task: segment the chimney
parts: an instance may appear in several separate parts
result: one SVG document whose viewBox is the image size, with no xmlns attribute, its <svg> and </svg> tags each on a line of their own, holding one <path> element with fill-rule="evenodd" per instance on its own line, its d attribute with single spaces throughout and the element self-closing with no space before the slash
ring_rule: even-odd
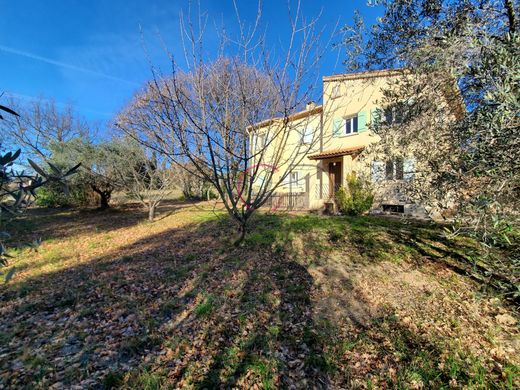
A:
<svg viewBox="0 0 520 390">
<path fill-rule="evenodd" d="M 316 107 L 316 103 L 313 101 L 309 101 L 306 105 L 306 110 L 308 111 L 314 109 Z"/>
</svg>

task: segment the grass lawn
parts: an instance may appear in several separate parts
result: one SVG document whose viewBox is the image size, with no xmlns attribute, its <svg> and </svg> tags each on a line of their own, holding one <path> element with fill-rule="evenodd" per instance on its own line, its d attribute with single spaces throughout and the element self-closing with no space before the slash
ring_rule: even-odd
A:
<svg viewBox="0 0 520 390">
<path fill-rule="evenodd" d="M 215 212 L 205 203 L 198 206 L 173 203 L 151 224 L 139 209 L 105 211 L 31 210 L 31 217 L 19 221 L 17 228 L 26 242 L 42 237 L 43 242 L 38 252 L 20 247 L 12 264 L 18 268 L 14 278 L 0 289 L 0 388 L 123 388 L 142 389 L 177 388 L 244 388 L 248 389 L 305 388 L 498 388 L 511 389 L 520 387 L 520 335 L 515 301 L 506 300 L 500 289 L 504 283 L 514 284 L 519 274 L 510 272 L 497 284 L 489 284 L 486 271 L 491 265 L 498 274 L 506 275 L 499 260 L 509 255 L 497 252 L 492 263 L 482 257 L 479 247 L 469 239 L 443 239 L 440 228 L 372 217 L 321 217 L 309 215 L 257 214 L 243 247 L 231 246 L 230 223 L 222 212 Z"/>
</svg>

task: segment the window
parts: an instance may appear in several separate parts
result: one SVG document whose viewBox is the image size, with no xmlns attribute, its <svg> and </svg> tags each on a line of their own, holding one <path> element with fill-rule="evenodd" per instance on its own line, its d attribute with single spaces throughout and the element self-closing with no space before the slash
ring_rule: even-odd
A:
<svg viewBox="0 0 520 390">
<path fill-rule="evenodd" d="M 415 160 L 412 158 L 407 159 L 397 158 L 393 160 L 381 161 L 373 161 L 371 167 L 372 179 L 375 183 L 387 180 L 405 180 L 409 181 L 413 179 L 414 175 L 414 166 Z"/>
<path fill-rule="evenodd" d="M 289 183 L 295 184 L 298 179 L 298 173 L 297 171 L 293 171 L 293 172 L 288 173 L 284 180 L 283 181 L 284 184 L 291 184 Z"/>
<path fill-rule="evenodd" d="M 386 180 L 403 180 L 404 176 L 404 163 L 402 158 L 398 158 L 394 160 L 390 160 L 386 161 L 386 163 L 385 176 Z"/>
<path fill-rule="evenodd" d="M 403 179 L 408 181 L 413 180 L 415 173 L 415 159 L 413 158 L 408 158 L 403 161 Z"/>
<path fill-rule="evenodd" d="M 367 130 L 366 121 L 367 116 L 365 112 L 361 111 L 354 115 L 347 117 L 338 117 L 334 118 L 333 123 L 333 137 L 341 137 L 347 135 L 353 135 Z"/>
<path fill-rule="evenodd" d="M 385 176 L 386 180 L 393 180 L 394 166 L 393 161 L 391 160 L 387 160 L 386 163 Z"/>
<path fill-rule="evenodd" d="M 404 205 L 387 204 L 383 204 L 382 207 L 383 208 L 383 212 L 394 213 L 404 213 Z"/>
<path fill-rule="evenodd" d="M 298 180 L 299 182 L 299 174 L 297 171 L 293 171 L 288 174 L 283 181 L 283 186 L 293 188 L 293 189 L 299 185 Z"/>
<path fill-rule="evenodd" d="M 290 182 L 295 185 L 299 184 L 298 183 L 298 172 L 291 172 L 290 175 Z"/>
<path fill-rule="evenodd" d="M 256 146 L 257 149 L 263 148 L 265 145 L 265 135 L 263 134 L 259 135 L 257 135 Z"/>
<path fill-rule="evenodd" d="M 314 130 L 311 128 L 307 128 L 303 131 L 301 139 L 301 144 L 311 144 L 313 140 L 313 136 Z"/>
<path fill-rule="evenodd" d="M 395 105 L 394 105 L 384 109 L 384 115 L 385 121 L 388 125 L 392 125 L 399 124 L 403 122 L 403 116 L 402 107 L 399 107 Z"/>
<path fill-rule="evenodd" d="M 347 118 L 345 120 L 345 134 L 354 134 L 358 133 L 358 119 L 357 114 L 356 116 Z"/>
<path fill-rule="evenodd" d="M 381 161 L 372 161 L 371 168 L 371 172 L 372 180 L 375 184 L 376 183 L 383 181 L 385 176 L 385 162 Z"/>
<path fill-rule="evenodd" d="M 336 98 L 340 96 L 340 84 L 336 84 L 335 86 L 334 84 L 332 91 L 331 98 Z"/>
</svg>

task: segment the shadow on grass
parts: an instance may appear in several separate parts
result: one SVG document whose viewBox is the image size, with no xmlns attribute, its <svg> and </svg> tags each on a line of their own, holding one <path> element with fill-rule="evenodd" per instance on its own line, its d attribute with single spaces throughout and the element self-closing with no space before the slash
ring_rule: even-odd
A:
<svg viewBox="0 0 520 390">
<path fill-rule="evenodd" d="M 0 379 L 6 386 L 49 385 L 56 382 L 86 386 L 102 382 L 107 387 L 118 384 L 121 378 L 117 373 L 131 372 L 126 381 L 140 387 L 149 370 L 154 370 L 154 359 L 170 370 L 163 377 L 156 372 L 152 376 L 161 382 L 190 383 L 196 387 L 212 386 L 221 387 L 231 386 L 235 383 L 263 383 L 268 387 L 298 382 L 324 387 L 327 379 L 320 358 L 320 345 L 317 340 L 301 341 L 313 326 L 309 296 L 313 282 L 305 267 L 279 253 L 275 257 L 270 249 L 248 246 L 236 249 L 222 242 L 223 230 L 229 223 L 225 221 L 207 221 L 178 229 L 171 229 L 151 237 L 146 238 L 82 265 L 34 277 L 2 289 L 1 301 L 4 308 L 0 331 L 3 339 L 9 341 L 0 345 L 0 354 L 8 354 L 9 359 L 2 359 Z M 82 224 L 87 225 L 91 219 L 90 214 Z M 117 223 L 113 214 L 111 227 Z"/>
<path fill-rule="evenodd" d="M 64 386 L 148 388 L 177 387 L 212 388 L 250 387 L 259 383 L 265 388 L 318 388 L 368 386 L 371 377 L 383 378 L 391 384 L 402 383 L 404 387 L 419 380 L 427 384 L 446 384 L 453 376 L 467 384 L 474 377 L 465 375 L 467 368 L 437 368 L 441 351 L 427 340 L 413 333 L 390 313 L 380 310 L 369 311 L 370 303 L 355 293 L 349 273 L 329 274 L 333 284 L 341 288 L 340 300 L 333 305 L 322 299 L 317 307 L 317 284 L 309 271 L 309 264 L 326 264 L 327 248 L 346 246 L 369 262 L 385 260 L 392 248 L 379 235 L 393 223 L 364 218 L 287 217 L 278 214 L 257 216 L 242 248 L 232 247 L 225 235 L 233 228 L 227 219 L 203 221 L 141 239 L 82 265 L 35 277 L 1 289 L 2 315 L 0 322 L 0 383 L 7 387 L 49 386 L 58 382 Z M 352 379 L 360 364 L 368 382 L 359 384 Z M 116 212 L 107 228 L 129 223 Z M 104 223 L 88 215 L 85 221 L 77 221 L 80 226 Z M 302 234 L 303 246 L 295 245 Z"/>
<path fill-rule="evenodd" d="M 468 237 L 458 237 L 450 239 L 444 234 L 443 227 L 430 222 L 406 221 L 372 216 L 352 217 L 321 217 L 309 215 L 278 219 L 275 215 L 259 217 L 255 224 L 255 230 L 247 239 L 262 243 L 263 241 L 276 242 L 282 241 L 284 246 L 297 234 L 314 232 L 316 236 L 308 235 L 303 247 L 303 256 L 317 261 L 333 249 L 354 247 L 358 253 L 357 262 L 367 263 L 382 261 L 399 262 L 403 260 L 412 261 L 418 266 L 425 261 L 430 261 L 464 276 L 472 279 L 482 287 L 488 289 L 493 293 L 502 295 L 515 304 L 520 304 L 520 296 L 518 284 L 520 280 L 520 263 L 515 260 L 518 256 L 514 246 L 508 249 L 496 248 L 486 250 L 476 241 Z M 322 239 L 312 239 L 320 234 Z"/>
</svg>

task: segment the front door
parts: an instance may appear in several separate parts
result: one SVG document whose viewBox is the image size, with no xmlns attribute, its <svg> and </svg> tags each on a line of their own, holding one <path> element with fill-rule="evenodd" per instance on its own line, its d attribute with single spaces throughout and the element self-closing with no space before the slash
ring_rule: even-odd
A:
<svg viewBox="0 0 520 390">
<path fill-rule="evenodd" d="M 332 162 L 330 163 L 329 164 L 329 196 L 332 197 L 334 196 L 336 190 L 340 187 L 341 183 L 341 174 L 342 168 L 341 170 L 342 165 L 341 162 Z"/>
</svg>

